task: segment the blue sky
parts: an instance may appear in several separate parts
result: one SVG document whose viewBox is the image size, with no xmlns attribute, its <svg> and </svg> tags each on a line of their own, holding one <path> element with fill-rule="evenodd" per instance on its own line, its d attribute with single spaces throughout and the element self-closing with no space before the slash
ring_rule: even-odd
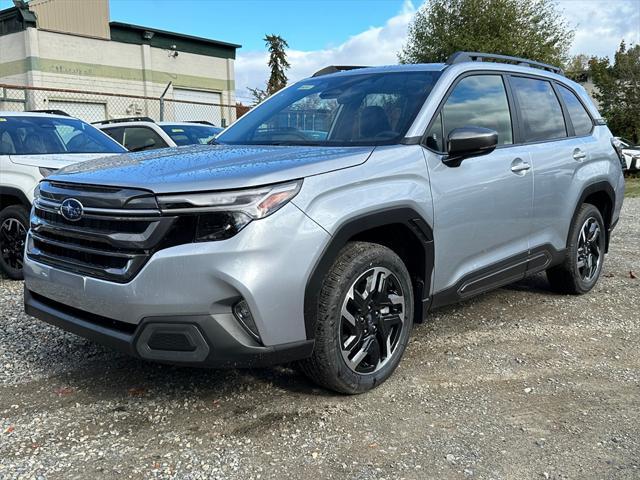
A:
<svg viewBox="0 0 640 480">
<path fill-rule="evenodd" d="M 371 26 L 383 24 L 388 18 L 396 14 L 403 4 L 400 0 L 210 0 L 110 0 L 111 20 L 137 24 L 242 44 L 246 50 L 255 50 L 263 48 L 262 39 L 265 33 L 283 33 L 292 48 L 308 50 L 339 43 Z M 0 8 L 6 8 L 12 5 L 11 0 L 0 0 Z M 87 0 L 69 0 L 74 1 L 91 1 Z"/>
<path fill-rule="evenodd" d="M 397 63 L 397 53 L 406 41 L 407 27 L 417 9 L 423 4 L 421 0 L 163 0 L 110 0 L 111 20 L 137 24 L 241 44 L 235 67 L 238 99 L 245 100 L 249 96 L 245 87 L 262 87 L 267 77 L 266 56 L 262 39 L 266 33 L 280 34 L 288 41 L 290 48 L 288 54 L 292 69 L 287 73 L 291 80 L 300 79 L 327 65 L 334 64 L 352 64 L 375 65 Z M 629 43 L 640 43 L 640 0 L 556 0 L 569 25 L 577 31 L 571 52 L 602 56 L 611 56 L 623 38 Z M 11 0 L 0 0 L 0 10 L 12 5 Z M 79 2 L 92 0 L 65 0 Z"/>
</svg>

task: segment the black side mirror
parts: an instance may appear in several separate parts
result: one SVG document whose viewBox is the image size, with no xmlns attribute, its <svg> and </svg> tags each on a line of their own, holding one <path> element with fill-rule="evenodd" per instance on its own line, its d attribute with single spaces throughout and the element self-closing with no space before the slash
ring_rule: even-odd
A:
<svg viewBox="0 0 640 480">
<path fill-rule="evenodd" d="M 478 127 L 463 127 L 452 130 L 449 134 L 446 141 L 447 155 L 442 161 L 449 166 L 459 166 L 462 160 L 471 157 L 483 155 L 490 153 L 496 148 L 498 140 L 498 133 L 490 129 Z"/>
</svg>

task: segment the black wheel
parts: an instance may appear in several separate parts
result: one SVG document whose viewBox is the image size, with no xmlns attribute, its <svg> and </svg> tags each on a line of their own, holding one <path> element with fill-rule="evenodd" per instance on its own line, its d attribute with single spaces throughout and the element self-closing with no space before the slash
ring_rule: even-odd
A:
<svg viewBox="0 0 640 480">
<path fill-rule="evenodd" d="M 573 221 L 570 231 L 565 261 L 560 265 L 547 270 L 547 276 L 552 288 L 560 293 L 577 294 L 586 293 L 592 289 L 597 282 L 601 272 L 604 260 L 606 235 L 604 224 L 600 211 L 594 206 L 590 204 L 582 205 Z"/>
<path fill-rule="evenodd" d="M 392 373 L 398 365 L 406 347 L 413 324 L 413 293 L 409 274 L 403 262 L 392 250 L 377 244 L 362 242 L 353 242 L 346 245 L 341 251 L 323 282 L 317 308 L 314 352 L 310 358 L 301 362 L 301 370 L 319 385 L 342 393 L 353 394 L 365 392 L 384 382 Z"/>
<path fill-rule="evenodd" d="M 3 209 L 0 213 L 0 267 L 10 279 L 21 280 L 23 277 L 23 257 L 26 239 L 29 223 L 29 214 L 26 208 L 20 205 L 13 205 Z"/>
</svg>

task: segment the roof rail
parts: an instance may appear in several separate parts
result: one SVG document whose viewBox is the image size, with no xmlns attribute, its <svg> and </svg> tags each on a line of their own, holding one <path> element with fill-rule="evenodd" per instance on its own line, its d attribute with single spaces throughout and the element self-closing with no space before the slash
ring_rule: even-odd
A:
<svg viewBox="0 0 640 480">
<path fill-rule="evenodd" d="M 71 116 L 66 112 L 61 110 L 55 109 L 36 109 L 34 110 L 30 110 L 27 112 L 36 113 L 41 113 L 50 114 L 69 117 Z"/>
<path fill-rule="evenodd" d="M 369 68 L 366 66 L 335 66 L 331 65 L 333 66 L 328 66 L 314 73 L 311 77 L 317 77 L 329 74 L 357 69 L 364 68 Z"/>
<path fill-rule="evenodd" d="M 216 125 L 212 122 L 205 120 L 193 120 L 189 121 L 186 121 L 186 123 L 198 124 L 202 125 L 206 125 L 216 127 Z"/>
<path fill-rule="evenodd" d="M 136 117 L 130 117 L 111 119 L 94 122 L 91 123 L 94 125 L 100 125 L 120 123 L 129 122 L 134 122 L 138 121 L 143 122 L 149 122 L 156 123 L 152 118 L 143 116 L 138 116 Z"/>
<path fill-rule="evenodd" d="M 560 75 L 564 75 L 563 70 L 559 67 L 523 58 L 497 54 L 493 54 L 474 52 L 469 52 L 459 51 L 454 53 L 447 59 L 446 64 L 451 65 L 466 62 L 490 60 L 498 61 L 500 63 L 514 63 L 521 66 L 540 68 Z"/>
</svg>

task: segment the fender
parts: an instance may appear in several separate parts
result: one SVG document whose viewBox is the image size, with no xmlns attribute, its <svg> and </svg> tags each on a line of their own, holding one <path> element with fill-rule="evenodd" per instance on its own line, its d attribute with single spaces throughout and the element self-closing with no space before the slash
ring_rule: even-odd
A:
<svg viewBox="0 0 640 480">
<path fill-rule="evenodd" d="M 323 280 L 333 264 L 339 252 L 350 239 L 359 234 L 371 229 L 387 225 L 402 224 L 409 228 L 415 238 L 421 245 L 424 251 L 425 265 L 417 266 L 423 274 L 424 281 L 414 282 L 415 296 L 414 300 L 415 306 L 414 313 L 417 320 L 422 321 L 428 309 L 430 301 L 431 279 L 434 262 L 434 246 L 432 229 L 418 212 L 408 207 L 396 207 L 387 209 L 378 210 L 348 219 L 340 225 L 325 248 L 315 265 L 305 287 L 304 312 L 305 327 L 307 339 L 313 339 L 315 335 L 317 304 Z"/>
<path fill-rule="evenodd" d="M 0 200 L 6 197 L 13 197 L 17 199 L 19 204 L 21 204 L 30 210 L 31 205 L 28 199 L 24 193 L 20 190 L 12 187 L 0 186 Z M 0 209 L 15 203 L 6 203 L 2 201 L 0 204 Z"/>
<path fill-rule="evenodd" d="M 573 218 L 574 218 L 579 208 L 585 201 L 587 197 L 595 193 L 603 192 L 608 196 L 610 203 L 609 211 L 604 212 L 604 216 L 606 235 L 605 253 L 608 252 L 610 239 L 611 235 L 611 231 L 615 225 L 613 223 L 613 215 L 616 203 L 616 195 L 615 190 L 611 184 L 607 181 L 601 181 L 590 184 L 584 188 L 575 206 Z M 570 231 L 567 236 L 566 245 L 569 245 L 570 239 L 569 237 Z"/>
</svg>

